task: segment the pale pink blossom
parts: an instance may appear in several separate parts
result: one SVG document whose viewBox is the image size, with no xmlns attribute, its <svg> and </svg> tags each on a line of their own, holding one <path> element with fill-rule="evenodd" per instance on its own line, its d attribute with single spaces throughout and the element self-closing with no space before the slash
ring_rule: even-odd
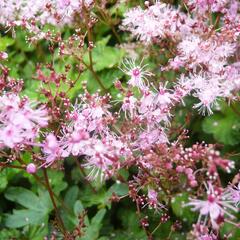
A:
<svg viewBox="0 0 240 240">
<path fill-rule="evenodd" d="M 158 197 L 158 193 L 154 190 L 149 188 L 148 191 L 147 200 L 147 204 L 149 208 L 153 208 L 158 211 L 158 210 L 163 209 L 166 207 L 161 203 L 159 202 Z"/>
<path fill-rule="evenodd" d="M 42 147 L 42 150 L 45 155 L 44 161 L 46 162 L 41 166 L 47 167 L 54 163 L 54 161 L 60 158 L 62 154 L 62 149 L 59 142 L 54 134 L 50 133 L 47 135 Z"/>
<path fill-rule="evenodd" d="M 123 68 L 121 68 L 121 69 L 124 73 L 130 77 L 131 78 L 127 81 L 130 86 L 137 87 L 140 89 L 145 89 L 148 82 L 147 77 L 149 77 L 153 75 L 153 74 L 145 69 L 147 65 L 140 66 L 142 65 L 142 61 L 138 66 L 134 60 L 125 59 L 125 60 L 123 63 Z"/>
<path fill-rule="evenodd" d="M 213 228 L 219 228 L 219 224 L 222 222 L 221 219 L 223 220 L 224 216 L 227 218 L 234 219 L 234 214 L 233 216 L 232 212 L 238 212 L 238 209 L 225 199 L 221 192 L 214 189 L 214 186 L 209 182 L 207 187 L 206 185 L 207 193 L 207 199 L 203 200 L 197 199 L 190 199 L 189 203 L 185 204 L 185 206 L 191 206 L 193 211 L 199 211 L 199 216 L 198 221 L 199 225 L 203 219 L 203 224 L 206 224 L 209 217 Z"/>
<path fill-rule="evenodd" d="M 83 1 L 79 0 L 50 0 L 34 1 L 28 0 L 30 1 L 24 0 L 2 0 L 0 3 L 0 13 L 1 11 L 0 19 L 0 23 L 8 25 L 9 23 L 17 25 L 20 20 L 28 21 L 32 19 L 42 24 L 46 24 L 47 23 L 55 25 L 62 26 L 65 24 L 71 24 L 74 20 L 74 15 L 81 11 L 83 7 Z M 93 1 L 91 0 L 85 0 L 84 3 L 85 7 L 88 8 L 92 5 Z"/>
<path fill-rule="evenodd" d="M 8 58 L 8 54 L 5 52 L 0 51 L 0 60 L 4 60 Z"/>
<path fill-rule="evenodd" d="M 32 163 L 31 163 L 27 165 L 26 170 L 29 174 L 33 174 L 36 173 L 37 169 L 36 165 Z"/>
<path fill-rule="evenodd" d="M 152 145 L 156 144 L 167 143 L 168 141 L 168 139 L 163 129 L 157 128 L 152 130 L 147 130 L 143 131 L 140 134 L 136 143 L 136 144 L 140 149 L 145 150 L 143 149 L 148 149 L 152 147 Z"/>
<path fill-rule="evenodd" d="M 191 33 L 192 29 L 190 28 L 196 23 L 185 14 L 177 9 L 176 9 L 170 5 L 168 5 L 157 0 L 156 3 L 150 6 L 144 10 L 139 7 L 134 8 L 129 10 L 125 15 L 122 25 L 124 30 L 131 31 L 132 35 L 138 38 L 146 44 L 149 44 L 152 40 L 156 39 L 160 40 L 169 37 L 175 39 L 180 39 L 185 36 Z"/>
<path fill-rule="evenodd" d="M 33 104 L 26 98 L 21 99 L 20 97 L 14 94 L 8 94 L 4 95 L 0 97 L 0 133 L 1 131 L 0 137 L 0 141 L 2 146 L 6 146 L 10 148 L 14 148 L 19 144 L 25 144 L 29 145 L 34 144 L 34 140 L 38 135 L 40 128 L 46 127 L 49 119 L 47 111 L 45 107 L 43 106 L 38 107 Z"/>
<path fill-rule="evenodd" d="M 228 200 L 229 202 L 234 203 L 237 208 L 240 204 L 240 184 L 239 182 L 237 186 L 228 186 L 228 187 L 224 193 L 224 199 Z"/>
</svg>

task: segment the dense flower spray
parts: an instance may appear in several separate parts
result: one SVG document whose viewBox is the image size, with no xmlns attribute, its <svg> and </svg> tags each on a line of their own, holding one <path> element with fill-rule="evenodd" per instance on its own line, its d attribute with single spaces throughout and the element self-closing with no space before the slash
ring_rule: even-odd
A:
<svg viewBox="0 0 240 240">
<path fill-rule="evenodd" d="M 27 98 L 20 99 L 19 95 L 11 94 L 6 94 L 0 97 L 1 104 L 0 105 L 0 120 L 1 124 L 0 131 L 0 137 L 1 147 L 5 147 L 13 148 L 20 144 L 25 144 L 29 145 L 34 144 L 34 140 L 38 135 L 40 127 L 46 127 L 48 122 L 47 110 L 44 107 L 34 108 L 33 107 Z"/>
<path fill-rule="evenodd" d="M 228 186 L 221 181 L 221 175 L 237 171 L 234 162 L 227 157 L 222 157 L 219 150 L 221 146 L 199 142 L 193 144 L 188 138 L 192 135 L 185 129 L 194 113 L 200 118 L 213 114 L 223 106 L 223 102 L 227 102 L 226 107 L 234 101 L 239 101 L 240 78 L 239 45 L 240 25 L 239 4 L 234 0 L 198 0 L 180 1 L 182 5 L 176 6 L 158 1 L 152 4 L 146 0 L 144 9 L 137 5 L 125 13 L 119 30 L 131 33 L 131 43 L 120 45 L 132 51 L 121 64 L 114 66 L 114 70 L 121 70 L 122 78 L 115 81 L 115 87 L 112 96 L 108 90 L 105 71 L 112 77 L 111 63 L 104 69 L 99 62 L 94 60 L 95 52 L 101 49 L 110 50 L 103 43 L 105 39 L 96 47 L 93 42 L 92 30 L 99 19 L 105 21 L 107 15 L 95 1 L 62 0 L 54 1 L 22 1 L 0 1 L 0 20 L 9 32 L 19 27 L 28 32 L 27 43 L 33 43 L 41 39 L 49 42 L 49 50 L 52 55 L 52 62 L 37 66 L 34 79 L 40 81 L 39 91 L 44 103 L 33 102 L 22 95 L 23 81 L 14 79 L 4 63 L 10 58 L 7 52 L 0 51 L 0 90 L 0 153 L 9 165 L 15 160 L 21 164 L 21 168 L 34 177 L 38 171 L 42 171 L 48 188 L 47 168 L 62 169 L 64 161 L 75 161 L 86 176 L 86 181 L 95 181 L 101 183 L 108 180 L 126 184 L 128 188 L 128 195 L 119 197 L 115 193 L 110 197 L 113 202 L 127 196 L 135 203 L 140 222 L 150 240 L 158 227 L 151 232 L 148 217 L 144 215 L 148 208 L 153 209 L 155 214 L 161 214 L 159 226 L 169 220 L 173 207 L 174 198 L 183 192 L 187 193 L 189 199 L 181 206 L 199 213 L 188 239 L 209 240 L 218 239 L 221 226 L 227 222 L 238 228 L 237 215 L 240 202 L 240 186 L 238 173 Z M 66 25 L 77 26 L 65 39 L 62 33 L 43 28 L 51 25 L 61 27 Z M 97 81 L 93 83 L 102 89 L 94 93 L 84 80 L 88 74 Z M 187 109 L 185 123 L 181 125 L 176 123 L 182 109 Z M 31 162 L 24 163 L 21 158 L 23 151 L 29 151 L 32 155 Z M 181 230 L 181 224 L 177 220 L 171 227 L 171 232 Z M 63 61 L 64 70 L 56 69 L 54 61 Z M 117 40 L 122 42 L 114 28 L 114 23 L 110 22 L 110 28 L 114 33 Z M 130 176 L 123 178 L 120 170 L 129 170 Z M 65 64 L 74 59 L 74 64 Z M 99 10 L 101 16 L 95 19 Z M 159 57 L 164 59 L 158 65 Z M 130 55 L 136 55 L 133 60 Z M 117 92 L 117 97 L 111 97 Z M 52 192 L 48 189 L 53 200 Z M 105 2 L 104 7 L 109 7 Z M 91 12 L 92 7 L 96 12 Z M 65 60 L 70 57 L 70 61 Z"/>
</svg>

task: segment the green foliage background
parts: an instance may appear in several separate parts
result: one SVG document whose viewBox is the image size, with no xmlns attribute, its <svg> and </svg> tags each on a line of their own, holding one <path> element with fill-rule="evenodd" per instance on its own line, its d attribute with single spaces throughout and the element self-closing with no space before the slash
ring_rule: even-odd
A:
<svg viewBox="0 0 240 240">
<path fill-rule="evenodd" d="M 49 172 L 50 183 L 55 194 L 62 219 L 67 230 L 72 231 L 78 224 L 78 216 L 87 211 L 84 219 L 85 227 L 85 236 L 76 239 L 87 240 L 141 240 L 148 239 L 140 226 L 135 206 L 129 199 L 125 198 L 118 203 L 111 203 L 109 199 L 113 193 L 124 197 L 128 192 L 128 186 L 123 183 L 115 183 L 111 179 L 105 183 L 95 182 L 90 183 L 86 181 L 82 170 L 77 167 L 74 160 L 70 158 L 65 161 L 63 171 L 53 170 Z M 56 229 L 54 209 L 48 193 L 44 185 L 39 182 L 42 176 L 41 171 L 37 172 L 39 179 L 19 169 L 8 168 L 0 170 L 0 240 L 17 239 L 42 240 L 46 236 L 50 237 Z M 189 144 L 199 141 L 205 141 L 209 143 L 218 143 L 224 154 L 231 154 L 231 159 L 235 159 L 236 169 L 239 169 L 240 125 L 239 117 L 240 105 L 235 103 L 234 108 L 230 108 L 226 103 L 222 102 L 220 110 L 216 110 L 214 115 L 204 118 L 190 108 L 193 99 L 186 99 L 186 106 L 178 109 L 172 125 L 177 127 L 184 126 L 189 130 L 190 137 Z M 29 47 L 25 40 L 25 33 L 21 30 L 17 30 L 15 39 L 2 28 L 0 40 L 0 51 L 6 51 L 9 55 L 9 59 L 6 63 L 10 70 L 10 76 L 24 80 L 24 90 L 22 94 L 28 95 L 31 99 L 42 101 L 46 100 L 36 90 L 40 82 L 34 79 L 36 72 L 36 66 L 37 62 L 46 63 L 52 61 L 48 49 L 48 43 L 43 41 Z M 109 26 L 99 21 L 94 29 L 94 39 L 95 47 L 93 51 L 94 68 L 106 88 L 111 94 L 114 100 L 118 99 L 117 92 L 114 87 L 114 81 L 120 78 L 123 82 L 127 79 L 118 67 L 129 52 L 118 47 L 118 43 Z M 198 217 L 187 208 L 182 209 L 182 203 L 187 201 L 189 195 L 185 192 L 176 195 L 170 204 L 171 219 L 159 227 L 154 235 L 155 239 L 186 239 L 186 233 L 191 229 L 191 225 Z M 171 83 L 176 77 L 173 72 L 161 73 L 158 66 L 166 62 L 168 53 L 160 54 L 156 47 L 151 46 L 151 50 L 155 52 L 154 56 L 149 55 L 144 60 L 149 66 L 149 70 L 156 73 L 156 79 L 165 79 Z M 70 98 L 74 101 L 75 97 L 82 92 L 82 82 L 87 81 L 88 90 L 93 93 L 100 87 L 88 70 L 86 70 L 69 93 Z M 117 27 L 122 15 L 128 7 L 125 3 L 118 6 L 112 5 L 108 10 L 112 18 L 116 20 L 115 27 Z M 63 60 L 59 58 L 57 52 L 54 55 L 54 67 L 57 72 L 63 72 L 65 63 L 76 67 L 77 62 L 70 57 Z M 150 227 L 151 231 L 158 225 L 161 214 L 156 214 L 152 211 L 145 209 L 144 213 L 149 216 Z M 182 231 L 171 232 L 171 226 L 175 220 L 182 221 L 183 227 Z M 128 34 L 118 30 L 119 35 L 122 42 L 130 42 Z M 27 153 L 23 153 L 22 160 L 26 163 L 31 162 L 31 156 Z M 230 225 L 226 224 L 221 230 L 222 235 L 232 230 Z M 66 27 L 62 31 L 65 38 L 72 34 L 72 30 Z M 74 79 L 78 76 L 74 67 L 70 72 L 68 77 Z M 231 239 L 240 239 L 240 231 L 236 231 Z M 132 173 L 122 171 L 122 175 L 127 180 Z M 226 185 L 230 177 L 223 174 L 222 180 Z M 186 124 L 185 117 L 191 115 L 191 122 Z M 60 233 L 56 233 L 56 239 L 63 239 Z M 139 56 L 140 61 L 143 54 L 140 45 Z M 135 5 L 136 1 L 131 1 L 131 5 Z M 88 62 L 88 57 L 84 56 L 85 61 Z M 67 86 L 62 85 L 62 90 Z"/>
</svg>

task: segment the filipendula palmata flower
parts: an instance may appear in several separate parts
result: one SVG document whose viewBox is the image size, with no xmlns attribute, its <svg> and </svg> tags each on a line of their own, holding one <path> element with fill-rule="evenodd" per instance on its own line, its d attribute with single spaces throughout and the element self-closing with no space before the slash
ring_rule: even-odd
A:
<svg viewBox="0 0 240 240">
<path fill-rule="evenodd" d="M 123 67 L 124 68 L 120 68 L 124 73 L 130 77 L 129 81 L 128 79 L 128 84 L 133 87 L 136 87 L 142 90 L 144 90 L 146 87 L 148 83 L 147 77 L 149 77 L 153 75 L 153 74 L 145 69 L 147 65 L 140 66 L 142 65 L 142 60 L 141 62 L 138 66 L 133 59 L 124 59 L 126 60 L 122 63 Z"/>
<path fill-rule="evenodd" d="M 5 147 L 14 148 L 19 144 L 23 144 L 28 145 L 34 144 L 34 140 L 38 135 L 39 131 L 41 127 L 46 127 L 48 123 L 48 113 L 45 107 L 43 106 L 38 107 L 37 105 L 29 101 L 26 97 L 21 99 L 18 95 L 10 93 L 11 94 L 5 94 L 0 97 L 0 143 L 1 147 Z"/>
<path fill-rule="evenodd" d="M 230 202 L 226 199 L 224 198 L 224 194 L 220 191 L 215 190 L 213 185 L 209 181 L 207 186 L 206 184 L 205 186 L 207 190 L 207 198 L 203 200 L 197 199 L 193 199 L 191 198 L 189 203 L 188 203 L 183 206 L 191 206 L 193 211 L 199 211 L 199 213 L 198 224 L 202 224 L 206 225 L 208 220 L 209 219 L 213 228 L 218 229 L 220 224 L 223 222 L 228 222 L 228 218 L 231 220 L 235 218 L 233 214 L 230 212 L 238 212 L 238 209 Z M 229 221 L 230 222 L 232 223 L 232 221 Z"/>
<path fill-rule="evenodd" d="M 237 208 L 240 204 L 240 181 L 237 186 L 228 186 L 228 187 L 224 193 L 223 196 L 224 199 L 229 201 L 229 202 L 234 204 Z"/>
</svg>

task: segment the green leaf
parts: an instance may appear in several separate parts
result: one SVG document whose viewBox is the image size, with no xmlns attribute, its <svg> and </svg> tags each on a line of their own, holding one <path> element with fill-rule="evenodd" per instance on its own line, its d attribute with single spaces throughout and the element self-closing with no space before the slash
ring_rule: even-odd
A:
<svg viewBox="0 0 240 240">
<path fill-rule="evenodd" d="M 72 231 L 74 228 L 78 223 L 78 214 L 77 216 L 74 212 L 74 204 L 78 198 L 79 190 L 77 186 L 72 186 L 67 192 L 64 198 L 64 205 L 61 209 L 61 216 L 64 222 L 65 227 L 69 230 Z"/>
<path fill-rule="evenodd" d="M 127 10 L 128 9 L 127 2 L 118 2 L 110 8 L 110 11 L 111 15 L 115 15 L 114 14 L 119 16 L 123 16 L 124 14 Z"/>
<path fill-rule="evenodd" d="M 204 119 L 202 126 L 204 132 L 208 133 L 213 135 L 216 141 L 229 145 L 235 145 L 239 143 L 240 143 L 240 123 L 236 114 L 229 109 L 226 113 L 226 114 L 217 113 Z"/>
<path fill-rule="evenodd" d="M 25 207 L 34 210 L 39 210 L 40 206 L 41 208 L 38 197 L 32 192 L 31 191 L 21 187 L 10 187 L 4 194 L 5 196 L 8 200 L 16 202 Z"/>
<path fill-rule="evenodd" d="M 1 229 L 0 234 L 0 239 L 4 240 L 5 239 L 20 239 L 20 235 L 21 235 L 20 231 L 19 231 L 16 229 Z"/>
<path fill-rule="evenodd" d="M 111 194 L 114 193 L 119 196 L 123 196 L 128 194 L 129 188 L 128 190 L 128 185 L 123 183 L 116 183 L 112 185 L 108 191 L 109 196 L 109 198 Z"/>
<path fill-rule="evenodd" d="M 240 239 L 240 229 L 236 227 L 233 227 L 233 225 L 229 223 L 224 223 L 224 224 L 220 229 L 220 234 L 223 239 L 225 234 L 228 235 L 232 236 L 228 239 L 231 240 Z"/>
<path fill-rule="evenodd" d="M 18 210 L 14 209 L 12 214 L 5 214 L 5 225 L 10 228 L 15 228 L 22 227 L 28 225 L 39 225 L 46 224 L 48 218 L 48 214 L 53 208 L 48 192 L 46 191 L 39 195 L 39 197 L 29 190 L 21 187 L 11 187 L 5 192 L 5 197 L 11 201 L 13 201 L 25 207 L 25 209 Z"/>
<path fill-rule="evenodd" d="M 7 172 L 3 170 L 3 171 L 0 172 L 0 192 L 1 192 L 7 187 L 8 181 L 7 176 Z"/>
<path fill-rule="evenodd" d="M 96 193 L 93 192 L 90 187 L 88 187 L 83 190 L 85 191 L 81 191 L 80 194 L 80 198 L 83 203 L 85 207 L 90 207 L 94 205 L 99 205 L 104 206 L 108 204 L 109 205 L 110 205 L 109 201 L 108 203 L 109 195 L 105 189 L 103 188 Z"/>
<path fill-rule="evenodd" d="M 74 205 L 74 213 L 77 217 L 78 216 L 84 211 L 84 208 L 80 200 L 77 200 Z"/>
<path fill-rule="evenodd" d="M 64 199 L 64 203 L 69 207 L 73 207 L 78 197 L 79 192 L 79 188 L 76 186 L 72 186 L 67 192 Z"/>
<path fill-rule="evenodd" d="M 114 68 L 116 69 L 107 70 L 103 70 L 103 71 L 99 73 L 100 79 L 102 79 L 103 83 L 103 84 L 107 89 L 114 85 L 115 81 L 119 79 L 123 76 L 124 76 L 124 74 L 121 70 Z"/>
<path fill-rule="evenodd" d="M 23 232 L 24 230 L 24 235 L 25 235 L 27 239 L 36 240 L 41 240 L 45 238 L 48 233 L 48 226 L 44 223 L 42 224 L 37 226 L 37 225 L 32 226 L 30 225 L 25 226 Z"/>
<path fill-rule="evenodd" d="M 173 211 L 176 216 L 181 218 L 184 221 L 188 222 L 189 224 L 195 221 L 196 217 L 196 215 L 193 211 L 192 212 L 190 207 L 187 207 L 183 206 L 183 204 L 188 202 L 188 193 L 183 193 L 176 195 L 173 199 L 172 197 L 171 206 Z"/>
<path fill-rule="evenodd" d="M 62 191 L 67 188 L 67 183 L 63 180 L 64 176 L 63 172 L 54 170 L 50 170 L 52 171 L 48 171 L 48 175 L 50 184 L 52 186 L 53 190 L 55 193 L 55 194 L 59 195 L 61 191 Z"/>
<path fill-rule="evenodd" d="M 6 47 L 13 45 L 15 41 L 14 39 L 7 37 L 4 37 L 0 38 L 0 51 L 4 51 L 8 48 Z"/>
<path fill-rule="evenodd" d="M 116 67 L 120 64 L 125 54 L 124 50 L 119 48 L 115 47 L 106 46 L 107 42 L 104 38 L 103 40 L 97 42 L 96 45 L 96 46 L 92 51 L 93 67 L 95 71 L 100 71 L 107 68 L 107 69 L 111 68 Z M 89 55 L 90 54 L 86 53 L 83 58 L 86 64 L 87 62 L 88 66 L 90 63 L 89 59 Z"/>
<path fill-rule="evenodd" d="M 24 52 L 31 52 L 35 50 L 36 48 L 37 47 L 32 44 L 28 44 L 26 41 L 26 33 L 24 31 L 19 30 L 16 34 L 17 38 L 15 39 L 17 39 L 16 44 L 16 48 Z"/>
<path fill-rule="evenodd" d="M 124 74 L 121 70 L 114 68 L 112 69 L 106 69 L 99 72 L 98 71 L 98 76 L 101 81 L 101 82 L 106 89 L 107 89 L 111 88 L 114 84 L 116 80 L 120 79 Z M 87 82 L 87 86 L 90 92 L 95 92 L 99 89 L 101 89 L 101 87 L 98 82 L 91 73 L 89 73 Z"/>
<path fill-rule="evenodd" d="M 25 210 L 13 210 L 13 214 L 7 214 L 5 220 L 5 226 L 11 228 L 15 228 L 22 227 L 29 224 L 36 225 L 36 224 L 38 225 L 42 224 L 46 222 L 48 217 L 45 212 L 40 211 L 42 209 L 39 209 L 39 211 L 28 209 L 23 209 Z"/>
<path fill-rule="evenodd" d="M 96 225 L 100 225 L 102 221 L 102 220 L 104 217 L 106 213 L 106 209 L 102 209 L 98 211 L 96 215 L 92 218 L 91 223 L 91 224 Z"/>
<path fill-rule="evenodd" d="M 95 216 L 91 219 L 91 223 L 90 224 L 87 228 L 85 234 L 82 238 L 79 239 L 84 240 L 97 240 L 99 236 L 99 232 L 102 226 L 102 221 L 106 213 L 106 209 L 100 209 Z"/>
</svg>

